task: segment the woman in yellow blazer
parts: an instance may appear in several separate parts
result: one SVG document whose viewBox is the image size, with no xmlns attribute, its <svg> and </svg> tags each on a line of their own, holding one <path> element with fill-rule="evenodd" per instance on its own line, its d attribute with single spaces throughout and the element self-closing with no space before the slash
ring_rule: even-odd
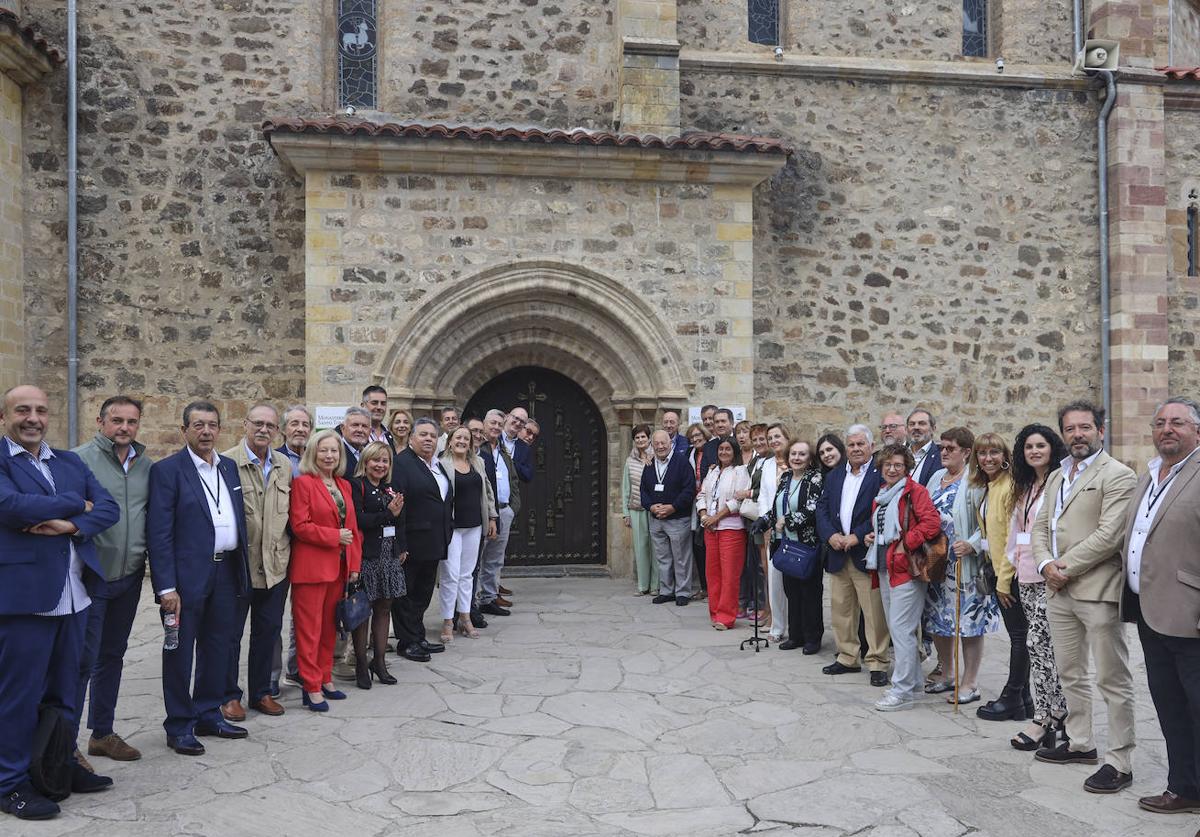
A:
<svg viewBox="0 0 1200 837">
<path fill-rule="evenodd" d="M 1011 471 L 1012 455 L 1006 441 L 996 433 L 985 433 L 976 438 L 972 451 L 972 482 L 985 491 L 979 511 L 981 551 L 990 560 L 984 564 L 984 573 L 993 579 L 994 595 L 999 604 L 1002 618 L 1010 639 L 1010 659 L 1008 680 L 999 697 L 986 703 L 977 710 L 977 717 L 986 720 L 1022 720 L 1033 717 L 1034 709 L 1030 686 L 1030 661 L 1027 643 L 1028 625 L 1020 601 L 1015 570 L 1007 555 L 1007 542 L 1014 499 Z"/>
</svg>

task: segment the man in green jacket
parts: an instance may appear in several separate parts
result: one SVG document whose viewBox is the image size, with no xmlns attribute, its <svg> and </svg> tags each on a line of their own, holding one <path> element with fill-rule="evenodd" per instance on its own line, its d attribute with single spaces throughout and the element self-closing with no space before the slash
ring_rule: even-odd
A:
<svg viewBox="0 0 1200 837">
<path fill-rule="evenodd" d="M 142 411 L 142 402 L 122 394 L 106 399 L 100 410 L 95 438 L 74 450 L 120 506 L 120 521 L 93 539 L 104 575 L 104 584 L 91 598 L 76 703 L 80 709 L 76 718 L 82 718 L 83 697 L 89 686 L 88 726 L 91 730 L 87 754 L 123 761 L 138 760 L 142 754 L 114 732 L 113 727 L 124 657 L 142 589 L 147 550 L 145 529 L 151 460 L 145 453 L 145 446 L 136 442 Z"/>
</svg>

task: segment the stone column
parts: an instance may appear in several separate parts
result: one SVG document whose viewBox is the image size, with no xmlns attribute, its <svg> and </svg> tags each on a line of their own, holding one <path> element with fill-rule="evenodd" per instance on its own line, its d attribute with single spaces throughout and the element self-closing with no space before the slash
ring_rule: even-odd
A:
<svg viewBox="0 0 1200 837">
<path fill-rule="evenodd" d="M 621 59 L 618 109 L 619 131 L 631 133 L 646 133 L 662 136 L 677 135 L 680 131 L 679 82 L 679 44 L 676 31 L 677 11 L 675 0 L 619 0 L 619 36 L 621 40 Z"/>
<path fill-rule="evenodd" d="M 20 86 L 5 73 L 0 72 L 0 392 L 16 385 L 24 377 L 24 354 L 22 204 L 22 92 Z"/>
<path fill-rule="evenodd" d="M 1165 119 L 1162 76 L 1147 69 L 1166 62 L 1169 23 L 1167 0 L 1102 0 L 1092 4 L 1088 30 L 1091 37 L 1119 41 L 1121 50 L 1117 100 L 1109 119 L 1109 259 L 1111 290 L 1111 346 L 1112 414 L 1110 418 L 1111 447 L 1114 455 L 1134 467 L 1141 467 L 1154 455 L 1149 428 L 1155 405 L 1168 396 L 1168 320 L 1167 299 L 1168 241 L 1166 219 Z"/>
</svg>

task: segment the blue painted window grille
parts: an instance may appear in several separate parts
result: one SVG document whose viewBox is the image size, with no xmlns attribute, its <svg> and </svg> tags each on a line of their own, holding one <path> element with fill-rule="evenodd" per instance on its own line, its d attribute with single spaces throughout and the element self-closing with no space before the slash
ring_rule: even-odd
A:
<svg viewBox="0 0 1200 837">
<path fill-rule="evenodd" d="M 748 35 L 751 42 L 768 45 L 780 45 L 780 0 L 748 0 Z"/>
<path fill-rule="evenodd" d="M 963 0 L 962 52 L 964 56 L 973 57 L 988 57 L 988 17 L 987 0 Z"/>
<path fill-rule="evenodd" d="M 1200 276 L 1200 207 L 1193 203 L 1187 208 L 1187 276 L 1192 277 Z"/>
<path fill-rule="evenodd" d="M 376 0 L 338 0 L 338 26 L 337 30 L 339 97 L 339 107 L 351 106 L 372 109 L 377 107 L 378 74 L 377 69 L 377 48 L 378 42 L 376 8 Z"/>
</svg>

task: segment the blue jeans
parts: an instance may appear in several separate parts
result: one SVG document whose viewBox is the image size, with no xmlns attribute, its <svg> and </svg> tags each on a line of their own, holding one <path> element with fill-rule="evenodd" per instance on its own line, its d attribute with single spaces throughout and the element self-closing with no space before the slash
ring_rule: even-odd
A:
<svg viewBox="0 0 1200 837">
<path fill-rule="evenodd" d="M 142 590 L 144 572 L 140 571 L 111 582 L 104 582 L 92 597 L 79 664 L 79 676 L 75 704 L 78 709 L 75 720 L 76 738 L 82 717 L 84 697 L 90 686 L 90 696 L 88 708 L 88 727 L 96 739 L 112 734 L 116 706 L 122 675 L 123 661 Z"/>
</svg>

